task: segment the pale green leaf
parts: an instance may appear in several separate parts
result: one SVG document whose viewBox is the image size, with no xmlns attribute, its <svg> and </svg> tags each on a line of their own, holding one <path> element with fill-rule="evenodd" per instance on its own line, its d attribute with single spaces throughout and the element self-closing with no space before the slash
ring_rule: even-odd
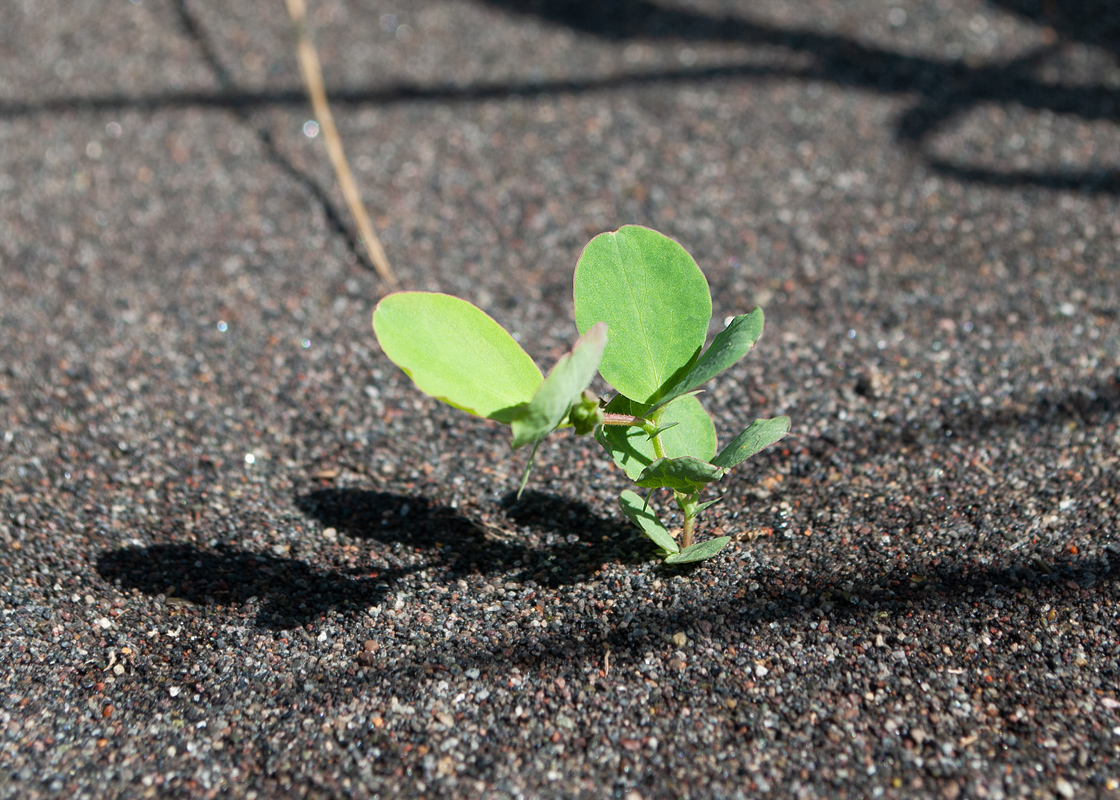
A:
<svg viewBox="0 0 1120 800">
<path fill-rule="evenodd" d="M 521 406 L 531 401 L 542 380 L 540 371 L 530 357 L 500 325 L 482 311 L 468 302 L 445 294 L 418 292 L 401 292 L 388 295 L 380 301 L 373 314 L 373 326 L 378 342 L 388 357 L 409 376 L 422 392 L 469 413 L 508 424 Z"/>
<path fill-rule="evenodd" d="M 664 559 L 663 563 L 672 565 L 695 562 L 709 559 L 716 555 L 731 541 L 731 537 L 724 536 L 698 543 Z"/>
<path fill-rule="evenodd" d="M 511 422 L 513 448 L 540 441 L 564 422 L 571 408 L 581 401 L 583 392 L 589 385 L 594 377 L 607 340 L 607 327 L 605 323 L 598 323 L 590 328 L 573 346 L 571 351 L 560 358 L 539 387 L 530 402 L 515 413 Z"/>
<path fill-rule="evenodd" d="M 679 552 L 679 547 L 655 513 L 650 509 L 641 496 L 630 490 L 624 490 L 621 494 L 619 499 L 622 510 L 633 523 L 667 555 Z"/>
<path fill-rule="evenodd" d="M 790 418 L 783 416 L 771 419 L 757 419 L 721 451 L 711 462 L 717 466 L 728 469 L 746 460 L 787 435 L 790 429 Z"/>
<path fill-rule="evenodd" d="M 690 370 L 655 403 L 646 413 L 652 413 L 678 397 L 693 391 L 744 357 L 753 347 L 762 332 L 764 319 L 762 309 L 756 308 L 748 314 L 736 316 L 727 327 L 716 336 L 712 343 Z"/>
<path fill-rule="evenodd" d="M 653 230 L 639 226 L 624 226 L 615 232 L 598 235 L 585 248 L 578 261 L 574 281 L 574 301 L 576 322 L 581 334 L 600 321 L 608 322 L 610 339 L 599 367 L 600 374 L 621 394 L 647 405 L 656 401 L 688 371 L 703 347 L 711 315 L 711 298 L 706 279 L 690 255 L 678 243 Z"/>
</svg>

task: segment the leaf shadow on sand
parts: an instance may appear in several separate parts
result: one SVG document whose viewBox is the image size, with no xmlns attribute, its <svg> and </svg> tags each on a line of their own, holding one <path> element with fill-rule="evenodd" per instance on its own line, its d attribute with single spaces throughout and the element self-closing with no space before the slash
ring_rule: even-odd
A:
<svg viewBox="0 0 1120 800">
<path fill-rule="evenodd" d="M 352 489 L 324 489 L 297 496 L 296 507 L 326 527 L 374 545 L 368 552 L 377 561 L 348 568 L 322 568 L 296 557 L 278 556 L 221 544 L 211 548 L 175 543 L 126 547 L 101 553 L 96 566 L 103 579 L 152 596 L 163 594 L 203 608 L 259 602 L 258 623 L 271 629 L 288 629 L 316 620 L 330 608 L 360 612 L 382 601 L 398 579 L 418 570 L 435 568 L 450 580 L 472 574 L 503 575 L 504 579 L 553 587 L 586 580 L 610 560 L 632 563 L 647 554 L 645 543 L 619 521 L 596 516 L 586 505 L 553 495 L 529 491 L 507 516 L 522 528 L 543 530 L 562 533 L 545 546 L 533 547 L 497 523 L 469 519 L 454 509 L 432 503 L 423 497 Z"/>
<path fill-rule="evenodd" d="M 132 546 L 104 552 L 97 561 L 97 571 L 106 580 L 151 596 L 163 595 L 201 607 L 235 606 L 259 601 L 258 623 L 264 627 L 279 630 L 290 629 L 314 620 L 331 608 L 359 611 L 381 602 L 395 580 L 413 570 L 407 567 L 366 571 L 366 577 L 354 578 L 335 571 L 318 569 L 297 558 L 282 557 L 225 546 L 203 548 L 190 544 L 159 544 L 148 546 Z"/>
<path fill-rule="evenodd" d="M 296 497 L 296 505 L 304 514 L 351 537 L 379 543 L 387 554 L 400 546 L 423 552 L 428 564 L 444 568 L 451 579 L 470 574 L 513 575 L 510 579 L 553 587 L 584 581 L 608 561 L 635 562 L 648 555 L 648 546 L 621 520 L 598 516 L 584 503 L 552 494 L 527 490 L 519 501 L 509 494 L 493 513 L 470 519 L 455 509 L 432 503 L 424 498 L 357 489 L 321 489 Z"/>
<path fill-rule="evenodd" d="M 737 676 L 726 676 L 713 691 L 735 697 L 754 676 L 750 641 L 763 627 L 789 627 L 791 637 L 808 637 L 817 656 L 827 641 L 854 637 L 867 647 L 859 665 L 798 658 L 784 667 L 805 679 L 850 682 L 849 690 L 860 694 L 888 674 L 918 683 L 946 670 L 972 664 L 980 677 L 989 646 L 1011 651 L 1020 668 L 1053 672 L 1074 667 L 1075 650 L 1041 626 L 1021 626 L 1018 605 L 1029 602 L 1032 608 L 1080 608 L 1101 605 L 1115 593 L 1110 578 L 1115 572 L 1107 558 L 1071 558 L 1059 553 L 997 566 L 944 563 L 898 569 L 873 578 L 850 581 L 812 569 L 774 571 L 759 575 L 759 587 L 751 593 L 736 585 L 725 585 L 709 596 L 659 608 L 651 604 L 635 612 L 588 612 L 586 621 L 572 620 L 571 630 L 556 633 L 514 629 L 484 645 L 449 642 L 414 656 L 411 665 L 395 665 L 394 674 L 406 684 L 411 670 L 417 674 L 432 665 L 455 663 L 464 668 L 540 671 L 582 680 L 581 668 L 589 664 L 600 669 L 607 662 L 616 669 L 640 668 L 649 652 L 667 654 L 676 648 L 670 636 L 683 631 L 699 647 L 736 648 L 743 668 Z M 696 683 L 663 681 L 650 698 L 671 708 L 697 691 Z M 995 626 L 1000 643 L 986 646 L 981 640 Z M 956 632 L 947 638 L 935 630 L 946 623 Z M 1101 673 L 1104 680 L 1120 676 L 1120 667 Z M 818 622 L 828 621 L 827 633 L 814 634 Z M 904 644 L 897 638 L 902 631 L 908 636 Z"/>
</svg>

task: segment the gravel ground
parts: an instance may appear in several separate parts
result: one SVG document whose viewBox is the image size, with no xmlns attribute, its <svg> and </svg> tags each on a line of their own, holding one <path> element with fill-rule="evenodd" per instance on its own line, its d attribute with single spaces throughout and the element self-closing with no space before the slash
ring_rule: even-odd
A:
<svg viewBox="0 0 1120 800">
<path fill-rule="evenodd" d="M 505 431 L 423 398 L 377 349 L 368 320 L 383 287 L 358 255 L 322 144 L 310 131 L 282 4 L 260 0 L 12 0 L 0 25 L 0 787 L 2 797 L 585 797 L 1120 798 L 1120 476 L 1120 24 L 1113 0 L 846 0 L 619 0 L 589 4 L 559 0 L 313 0 L 310 15 L 352 164 L 387 250 L 406 287 L 448 291 L 476 302 L 517 334 L 534 358 L 549 363 L 574 339 L 569 284 L 578 251 L 593 234 L 636 221 L 681 240 L 710 278 L 717 318 L 764 305 L 768 330 L 752 357 L 720 378 L 704 398 L 723 437 L 756 416 L 791 415 L 794 434 L 727 480 L 702 532 L 735 537 L 722 556 L 691 569 L 663 569 L 615 506 L 625 480 L 591 440 L 557 437 L 542 448 L 529 492 L 512 500 L 524 454 L 510 455 Z"/>
</svg>

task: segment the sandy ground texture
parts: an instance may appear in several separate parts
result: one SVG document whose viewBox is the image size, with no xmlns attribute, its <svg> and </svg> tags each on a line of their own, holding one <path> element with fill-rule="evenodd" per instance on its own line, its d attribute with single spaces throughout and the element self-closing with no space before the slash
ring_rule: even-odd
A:
<svg viewBox="0 0 1120 800">
<path fill-rule="evenodd" d="M 311 0 L 310 19 L 356 177 L 402 284 L 465 296 L 507 326 L 542 364 L 572 342 L 571 275 L 580 249 L 595 233 L 641 222 L 679 239 L 708 274 L 716 320 L 763 305 L 768 327 L 757 349 L 703 396 L 723 439 L 757 416 L 791 415 L 794 434 L 725 480 L 700 533 L 735 538 L 721 557 L 691 569 L 665 569 L 616 508 L 625 480 L 592 440 L 558 436 L 543 447 L 528 493 L 512 501 L 525 453 L 510 454 L 506 430 L 428 400 L 376 348 L 368 320 L 383 288 L 361 255 L 301 88 L 283 3 L 260 0 L 8 0 L 0 22 L 0 797 L 113 797 L 1120 798 L 1120 475 L 1120 20 L 1113 0 L 411 0 Z"/>
</svg>

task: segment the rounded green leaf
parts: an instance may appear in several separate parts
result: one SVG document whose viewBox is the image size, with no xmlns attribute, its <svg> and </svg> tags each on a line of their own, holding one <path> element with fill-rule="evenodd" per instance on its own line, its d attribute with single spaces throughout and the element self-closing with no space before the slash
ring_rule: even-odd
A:
<svg viewBox="0 0 1120 800">
<path fill-rule="evenodd" d="M 643 470 L 635 482 L 639 486 L 645 488 L 667 488 L 687 494 L 694 494 L 709 483 L 720 480 L 727 471 L 710 463 L 688 456 L 677 458 L 659 458 Z"/>
<path fill-rule="evenodd" d="M 578 261 L 574 281 L 575 323 L 582 334 L 598 321 L 608 322 L 610 339 L 599 368 L 600 374 L 620 393 L 646 406 L 655 402 L 685 374 L 703 348 L 711 315 L 711 297 L 706 279 L 690 255 L 677 242 L 653 230 L 639 226 L 625 226 L 614 232 L 597 235 L 585 248 Z"/>
<path fill-rule="evenodd" d="M 710 461 L 715 453 L 717 442 L 715 427 L 710 417 L 695 396 L 686 396 L 677 400 L 662 410 L 658 425 L 662 430 L 659 436 L 665 455 L 671 458 L 690 456 L 703 461 Z M 596 438 L 612 456 L 615 462 L 631 480 L 636 480 L 643 470 L 658 458 L 648 435 L 642 428 L 604 425 L 596 430 Z M 605 409 L 611 413 L 641 415 L 643 407 L 633 405 L 629 399 L 620 395 L 614 398 Z"/>
<path fill-rule="evenodd" d="M 421 292 L 399 292 L 384 297 L 373 312 L 373 326 L 378 342 L 388 357 L 409 376 L 422 392 L 469 413 L 509 424 L 518 409 L 531 401 L 544 377 L 530 357 L 497 322 L 469 302 L 445 294 Z"/>
</svg>

